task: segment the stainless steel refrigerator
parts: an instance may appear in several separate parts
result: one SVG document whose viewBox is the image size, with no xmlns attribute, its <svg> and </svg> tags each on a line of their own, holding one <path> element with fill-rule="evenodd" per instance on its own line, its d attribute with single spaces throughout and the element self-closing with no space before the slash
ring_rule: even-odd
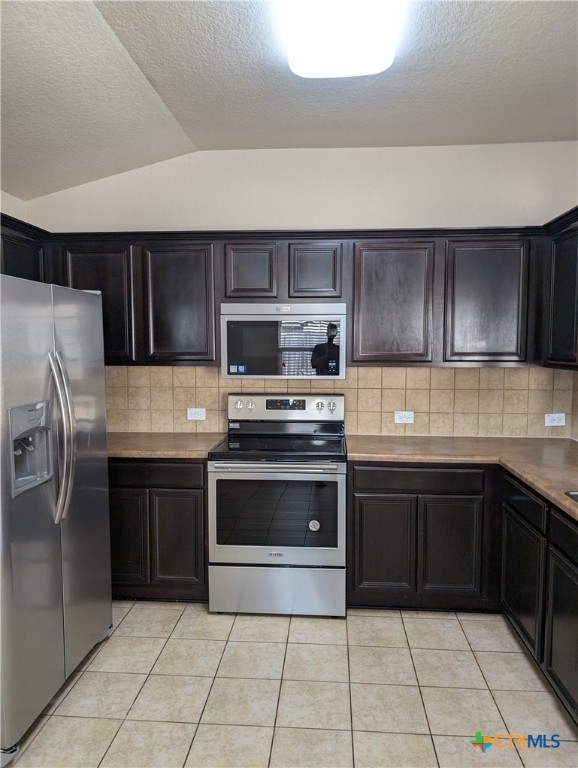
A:
<svg viewBox="0 0 578 768">
<path fill-rule="evenodd" d="M 0 584 L 1 612 L 1 745 L 3 766 L 13 758 L 18 741 L 94 645 L 108 635 L 112 623 L 110 554 L 101 295 L 0 275 L 0 442 L 1 457 L 0 536 L 1 565 Z"/>
</svg>

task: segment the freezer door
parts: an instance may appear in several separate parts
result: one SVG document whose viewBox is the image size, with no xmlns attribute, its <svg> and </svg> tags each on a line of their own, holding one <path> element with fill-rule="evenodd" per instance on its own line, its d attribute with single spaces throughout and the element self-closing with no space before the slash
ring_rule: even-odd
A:
<svg viewBox="0 0 578 768">
<path fill-rule="evenodd" d="M 62 615 L 62 591 L 60 529 L 53 520 L 58 469 L 55 465 L 55 479 L 27 487 L 14 495 L 10 474 L 19 470 L 8 454 L 13 448 L 9 435 L 8 414 L 15 407 L 49 400 L 53 393 L 48 356 L 53 347 L 52 304 L 50 286 L 7 276 L 0 276 L 0 428 L 1 432 L 0 535 L 1 568 L 0 589 L 1 611 L 1 749 L 7 749 L 16 743 L 39 715 L 65 681 Z M 50 422 L 52 434 L 59 417 L 58 408 L 52 404 Z M 37 450 L 33 440 L 21 450 Z"/>
<path fill-rule="evenodd" d="M 72 406 L 71 410 L 75 429 L 72 444 L 74 452 L 69 500 L 63 513 L 62 532 L 65 655 L 66 676 L 70 675 L 96 643 L 103 639 L 112 624 L 108 478 L 105 418 L 104 366 L 101 296 L 52 285 L 53 292 L 55 352 L 61 363 Z"/>
</svg>

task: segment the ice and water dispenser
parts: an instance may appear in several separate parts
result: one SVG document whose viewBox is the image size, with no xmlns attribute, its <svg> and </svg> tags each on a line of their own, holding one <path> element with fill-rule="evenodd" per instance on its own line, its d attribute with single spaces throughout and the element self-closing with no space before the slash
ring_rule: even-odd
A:
<svg viewBox="0 0 578 768">
<path fill-rule="evenodd" d="M 9 409 L 9 420 L 11 455 L 11 475 L 12 497 L 49 480 L 53 476 L 51 426 L 51 405 L 48 400 L 34 403 L 17 406 Z"/>
</svg>

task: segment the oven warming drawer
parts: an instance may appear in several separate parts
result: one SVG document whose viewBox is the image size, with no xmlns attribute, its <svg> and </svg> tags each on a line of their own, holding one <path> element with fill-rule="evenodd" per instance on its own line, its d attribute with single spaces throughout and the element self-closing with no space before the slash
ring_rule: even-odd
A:
<svg viewBox="0 0 578 768">
<path fill-rule="evenodd" d="M 341 616 L 345 616 L 345 568 L 335 568 L 227 566 L 209 565 L 210 592 L 209 597 L 209 608 L 210 612 Z"/>
</svg>

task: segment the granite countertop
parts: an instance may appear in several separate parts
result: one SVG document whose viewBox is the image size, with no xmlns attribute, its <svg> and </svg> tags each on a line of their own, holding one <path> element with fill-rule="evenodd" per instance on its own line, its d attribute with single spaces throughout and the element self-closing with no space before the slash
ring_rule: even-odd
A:
<svg viewBox="0 0 578 768">
<path fill-rule="evenodd" d="M 359 461 L 448 463 L 496 463 L 508 470 L 578 522 L 578 503 L 566 496 L 565 491 L 578 489 L 578 442 L 562 438 L 441 437 L 433 436 L 409 436 L 405 437 L 362 435 L 346 435 L 348 460 Z M 108 433 L 108 455 L 114 458 L 187 459 L 206 459 L 208 451 L 226 436 L 222 433 Z"/>
</svg>

